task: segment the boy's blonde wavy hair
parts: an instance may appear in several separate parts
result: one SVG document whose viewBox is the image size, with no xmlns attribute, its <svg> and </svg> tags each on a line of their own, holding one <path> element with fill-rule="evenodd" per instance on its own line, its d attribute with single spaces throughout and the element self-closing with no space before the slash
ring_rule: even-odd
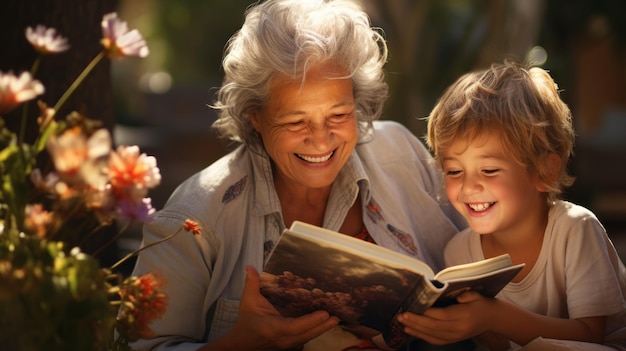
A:
<svg viewBox="0 0 626 351">
<path fill-rule="evenodd" d="M 515 61 L 507 60 L 502 63 L 494 64 L 490 68 L 469 73 L 462 76 L 446 90 L 429 116 L 427 129 L 426 142 L 441 166 L 441 151 L 450 147 L 455 140 L 473 140 L 490 132 L 499 132 L 504 149 L 518 163 L 538 178 L 547 191 L 548 202 L 556 200 L 565 188 L 573 184 L 574 178 L 567 173 L 567 163 L 572 154 L 575 136 L 570 109 L 560 98 L 557 85 L 546 71 L 538 67 L 531 67 Z M 554 162 L 554 155 L 558 156 L 560 162 Z"/>
</svg>

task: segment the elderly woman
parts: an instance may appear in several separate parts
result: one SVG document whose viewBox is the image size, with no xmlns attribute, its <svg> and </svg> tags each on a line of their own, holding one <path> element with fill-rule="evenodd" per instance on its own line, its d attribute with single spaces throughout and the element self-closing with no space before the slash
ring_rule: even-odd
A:
<svg viewBox="0 0 626 351">
<path fill-rule="evenodd" d="M 283 318 L 259 292 L 258 272 L 284 229 L 298 220 L 361 238 L 423 260 L 438 271 L 443 265 L 443 248 L 450 237 L 466 224 L 447 202 L 441 201 L 439 176 L 428 151 L 418 139 L 399 123 L 378 121 L 387 93 L 383 70 L 388 53 L 382 35 L 372 28 L 366 14 L 352 2 L 315 0 L 268 0 L 248 9 L 243 27 L 228 42 L 223 63 L 225 78 L 215 105 L 220 115 L 214 126 L 224 136 L 242 143 L 239 147 L 180 185 L 164 207 L 144 229 L 143 245 L 147 245 L 175 232 L 187 218 L 197 221 L 203 230 L 200 237 L 178 235 L 174 239 L 141 252 L 133 274 L 159 270 L 166 276 L 170 304 L 163 318 L 152 325 L 156 337 L 136 343 L 135 348 L 165 350 L 279 350 L 299 346 L 335 327 L 339 321 L 323 310 L 298 318 Z"/>
</svg>

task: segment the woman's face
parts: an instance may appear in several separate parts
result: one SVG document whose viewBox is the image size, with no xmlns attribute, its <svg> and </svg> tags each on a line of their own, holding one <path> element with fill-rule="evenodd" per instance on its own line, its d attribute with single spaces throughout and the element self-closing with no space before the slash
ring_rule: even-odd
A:
<svg viewBox="0 0 626 351">
<path fill-rule="evenodd" d="M 262 110 L 249 116 L 253 125 L 262 138 L 266 150 L 275 164 L 275 185 L 301 188 L 325 188 L 331 185 L 348 159 L 356 144 L 358 136 L 358 128 L 351 79 L 339 78 L 331 78 L 345 76 L 345 71 L 332 64 L 324 63 L 312 67 L 308 72 L 304 81 L 294 80 L 279 76 L 272 82 L 269 100 Z"/>
</svg>

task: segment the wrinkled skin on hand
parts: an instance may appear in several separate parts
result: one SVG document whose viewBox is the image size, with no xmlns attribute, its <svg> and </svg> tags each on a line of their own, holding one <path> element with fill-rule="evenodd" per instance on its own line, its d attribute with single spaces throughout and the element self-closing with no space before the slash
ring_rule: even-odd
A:
<svg viewBox="0 0 626 351">
<path fill-rule="evenodd" d="M 239 315 L 232 331 L 222 339 L 212 344 L 205 345 L 201 350 L 237 350 L 241 351 L 248 350 L 286 350 L 299 348 L 310 340 L 335 327 L 339 321 L 338 317 L 331 316 L 325 311 L 319 311 L 297 318 L 288 318 L 282 317 L 269 301 L 260 293 L 260 282 L 259 273 L 252 267 L 248 266 L 244 289 L 240 303 Z"/>
</svg>

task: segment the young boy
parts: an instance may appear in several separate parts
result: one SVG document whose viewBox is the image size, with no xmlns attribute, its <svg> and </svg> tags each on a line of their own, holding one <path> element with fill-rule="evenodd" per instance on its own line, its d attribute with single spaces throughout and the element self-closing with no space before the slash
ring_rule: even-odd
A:
<svg viewBox="0 0 626 351">
<path fill-rule="evenodd" d="M 472 320 L 471 328 L 463 330 L 470 336 L 486 331 L 476 340 L 491 349 L 507 349 L 525 345 L 537 338 L 578 341 L 568 344 L 585 349 L 593 345 L 584 342 L 608 345 L 615 349 L 626 350 L 626 290 L 624 266 L 601 224 L 592 212 L 580 206 L 557 199 L 563 189 L 574 182 L 567 172 L 567 162 L 572 152 L 574 137 L 570 110 L 559 97 L 555 82 L 543 69 L 506 61 L 488 69 L 464 75 L 448 88 L 432 112 L 428 122 L 427 142 L 444 172 L 446 193 L 453 205 L 466 219 L 471 227 L 452 238 L 445 250 L 446 265 L 453 265 L 476 261 L 506 253 L 510 254 L 514 263 L 525 263 L 525 269 L 494 299 L 484 298 L 475 293 L 467 293 L 459 298 L 459 306 L 470 313 L 455 316 L 431 309 L 423 317 L 405 313 L 399 320 L 405 324 L 409 333 L 434 343 L 446 343 L 455 318 Z"/>
</svg>

